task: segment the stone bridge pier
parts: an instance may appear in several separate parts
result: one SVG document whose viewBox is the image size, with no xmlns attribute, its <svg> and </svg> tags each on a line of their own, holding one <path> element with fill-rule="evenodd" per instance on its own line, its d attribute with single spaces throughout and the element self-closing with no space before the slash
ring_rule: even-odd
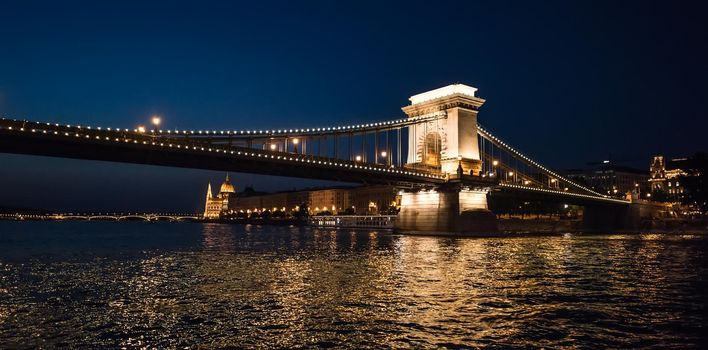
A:
<svg viewBox="0 0 708 350">
<path fill-rule="evenodd" d="M 467 189 L 454 186 L 438 189 L 413 192 L 402 192 L 401 197 L 401 209 L 398 215 L 395 228 L 401 233 L 414 234 L 461 235 L 493 233 L 498 230 L 495 215 L 488 209 L 487 200 L 488 189 Z"/>
</svg>

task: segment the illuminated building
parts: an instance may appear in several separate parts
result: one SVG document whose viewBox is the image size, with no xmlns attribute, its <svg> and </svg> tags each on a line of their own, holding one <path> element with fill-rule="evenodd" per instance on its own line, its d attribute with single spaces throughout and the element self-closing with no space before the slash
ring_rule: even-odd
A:
<svg viewBox="0 0 708 350">
<path fill-rule="evenodd" d="M 400 206 L 400 197 L 393 188 L 386 186 L 364 186 L 360 187 L 352 188 L 349 193 L 351 204 L 357 214 L 392 214 L 392 209 L 399 208 Z"/>
<path fill-rule="evenodd" d="M 208 186 L 205 203 L 204 218 L 209 219 L 217 219 L 224 215 L 233 207 L 236 197 L 235 187 L 230 182 L 228 173 L 220 188 L 219 193 L 215 196 L 213 195 L 210 182 Z"/>
<path fill-rule="evenodd" d="M 207 200 L 207 210 L 204 217 L 216 218 L 225 214 L 240 213 L 282 212 L 289 214 L 299 211 L 301 207 L 306 206 L 310 215 L 315 215 L 325 213 L 335 215 L 351 214 L 370 215 L 395 213 L 400 206 L 400 199 L 395 188 L 388 186 L 363 186 L 359 187 L 342 187 L 320 188 L 298 191 L 287 191 L 272 193 L 259 192 L 249 187 L 237 195 L 228 195 L 232 199 L 227 205 L 220 202 L 218 198 Z"/>
<path fill-rule="evenodd" d="M 597 192 L 617 197 L 624 197 L 626 193 L 638 190 L 643 193 L 648 192 L 648 182 L 649 176 L 648 172 L 633 168 L 606 163 L 604 163 L 600 166 L 585 170 L 578 169 L 568 170 L 566 174 L 568 178 L 584 185 Z"/>
<path fill-rule="evenodd" d="M 684 193 L 684 189 L 681 185 L 679 178 L 681 176 L 686 176 L 687 174 L 684 170 L 674 167 L 667 169 L 667 165 L 663 155 L 658 155 L 653 157 L 650 167 L 651 178 L 650 179 L 652 193 L 658 193 L 663 192 L 671 195 L 667 197 L 667 199 Z M 673 159 L 672 162 L 680 161 L 686 159 Z"/>
<path fill-rule="evenodd" d="M 339 214 L 344 213 L 347 209 L 351 207 L 351 189 L 347 188 L 330 188 L 328 189 L 324 189 L 308 191 L 308 207 L 311 214 L 327 212 L 334 214 Z"/>
<path fill-rule="evenodd" d="M 334 215 L 351 214 L 365 215 L 370 214 L 378 214 L 388 209 L 393 204 L 396 208 L 399 204 L 395 189 L 388 186 L 364 186 L 360 187 L 338 187 L 274 193 L 257 193 L 239 196 L 236 205 L 236 210 L 280 208 L 284 207 L 289 212 L 299 210 L 299 206 L 307 206 L 310 215 L 316 215 L 322 213 L 330 213 Z"/>
<path fill-rule="evenodd" d="M 650 176 L 651 191 L 655 200 L 701 206 L 705 206 L 705 186 L 704 181 L 701 176 L 706 166 L 706 161 L 705 156 L 698 155 L 691 157 L 674 158 L 667 161 L 661 154 L 653 157 L 650 167 Z"/>
</svg>

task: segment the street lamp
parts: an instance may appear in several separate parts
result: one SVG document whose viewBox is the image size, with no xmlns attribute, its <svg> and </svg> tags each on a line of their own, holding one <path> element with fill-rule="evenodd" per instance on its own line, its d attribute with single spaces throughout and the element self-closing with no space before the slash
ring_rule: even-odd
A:
<svg viewBox="0 0 708 350">
<path fill-rule="evenodd" d="M 145 126 L 141 125 L 139 125 L 137 129 L 138 132 L 143 133 L 146 131 Z"/>
<path fill-rule="evenodd" d="M 293 138 L 292 140 L 294 151 L 294 153 L 298 153 L 298 150 L 297 145 L 298 145 L 300 140 L 297 138 Z"/>
<path fill-rule="evenodd" d="M 270 145 L 270 149 L 273 151 L 275 151 L 277 146 L 275 146 L 277 145 L 273 143 L 271 144 Z"/>
<path fill-rule="evenodd" d="M 387 152 L 385 151 L 383 151 L 380 153 L 381 157 L 386 158 L 387 156 Z"/>
<path fill-rule="evenodd" d="M 362 159 L 363 158 L 359 155 L 358 154 L 355 158 L 356 163 L 357 162 L 360 162 Z"/>
<path fill-rule="evenodd" d="M 151 120 L 153 125 L 155 126 L 155 129 L 157 129 L 161 123 L 161 117 L 157 116 L 153 116 Z"/>
</svg>

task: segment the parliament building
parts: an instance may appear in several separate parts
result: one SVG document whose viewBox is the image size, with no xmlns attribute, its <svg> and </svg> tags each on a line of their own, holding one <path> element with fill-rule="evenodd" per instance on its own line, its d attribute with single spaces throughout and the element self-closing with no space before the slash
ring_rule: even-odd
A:
<svg viewBox="0 0 708 350">
<path fill-rule="evenodd" d="M 234 206 L 236 198 L 236 194 L 235 187 L 230 182 L 228 173 L 220 188 L 219 193 L 215 196 L 213 195 L 210 182 L 208 185 L 205 204 L 204 217 L 206 219 L 218 219 L 225 213 L 229 212 Z"/>
</svg>

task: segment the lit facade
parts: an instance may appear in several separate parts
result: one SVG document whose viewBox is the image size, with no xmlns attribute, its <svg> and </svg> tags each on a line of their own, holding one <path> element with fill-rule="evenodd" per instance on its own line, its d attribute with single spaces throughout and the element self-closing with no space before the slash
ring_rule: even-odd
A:
<svg viewBox="0 0 708 350">
<path fill-rule="evenodd" d="M 307 206 L 309 215 L 316 215 L 320 213 L 330 213 L 334 215 L 350 214 L 371 215 L 387 213 L 400 208 L 400 199 L 395 188 L 388 186 L 363 186 L 350 188 L 328 188 L 297 191 L 270 193 L 257 192 L 249 189 L 234 197 L 228 206 L 228 213 L 258 213 L 266 211 L 274 212 L 278 211 L 289 213 L 299 211 L 302 206 Z M 213 210 L 217 210 L 216 203 Z"/>
<path fill-rule="evenodd" d="M 651 186 L 652 194 L 659 200 L 677 203 L 683 202 L 687 192 L 685 181 L 690 178 L 700 176 L 700 172 L 690 166 L 690 160 L 687 158 L 674 158 L 667 162 L 662 154 L 653 157 L 650 167 L 651 178 L 649 180 Z"/>
<path fill-rule="evenodd" d="M 649 172 L 627 167 L 608 164 L 600 167 L 584 170 L 568 170 L 565 175 L 570 179 L 586 186 L 600 193 L 616 197 L 624 197 L 628 192 L 639 191 L 645 194 L 649 189 Z"/>
<path fill-rule="evenodd" d="M 220 188 L 219 193 L 215 196 L 213 195 L 210 182 L 208 185 L 205 204 L 204 217 L 206 219 L 217 219 L 230 211 L 234 205 L 236 197 L 235 187 L 230 182 L 228 174 L 227 174 L 225 179 Z"/>
</svg>

